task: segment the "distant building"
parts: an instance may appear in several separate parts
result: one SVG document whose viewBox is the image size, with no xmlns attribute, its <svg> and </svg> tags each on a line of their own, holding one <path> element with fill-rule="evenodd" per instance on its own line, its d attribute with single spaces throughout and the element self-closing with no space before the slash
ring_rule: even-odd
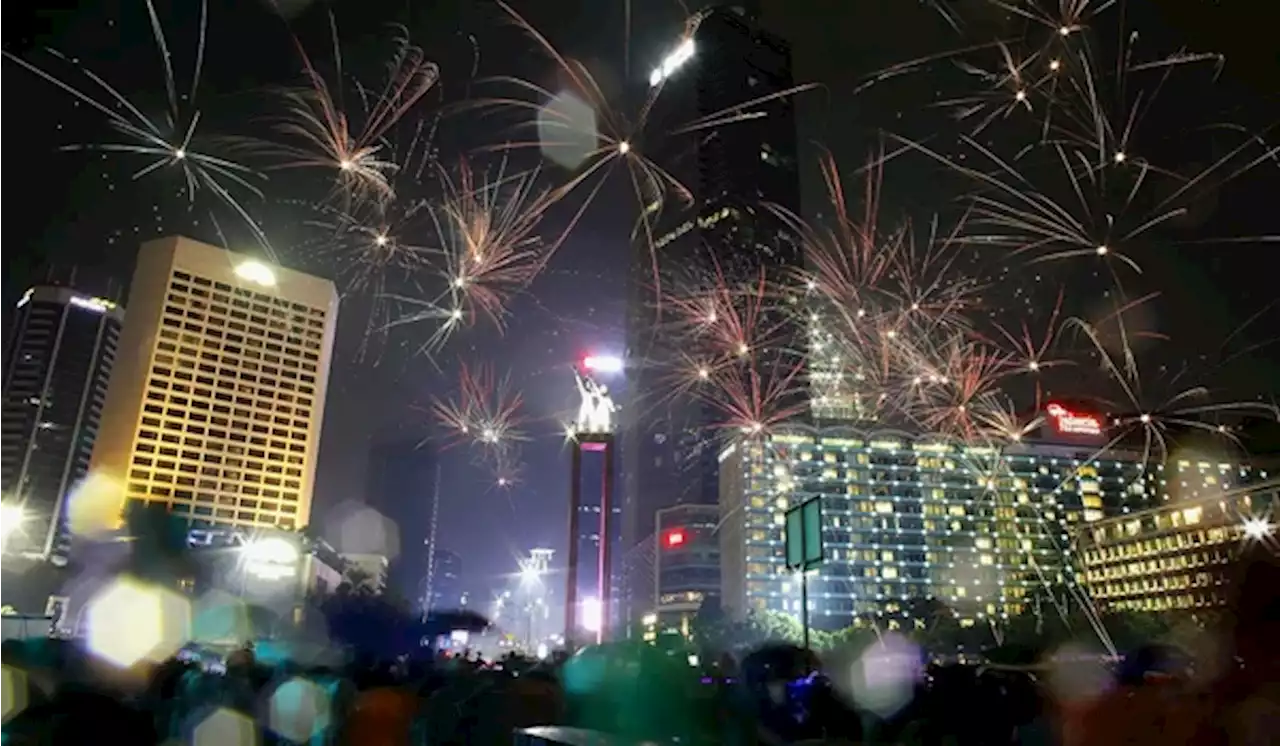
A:
<svg viewBox="0 0 1280 746">
<path fill-rule="evenodd" d="M 375 439 L 369 450 L 364 495 L 366 504 L 394 523 L 400 531 L 400 552 L 392 564 L 389 582 L 406 598 L 417 598 L 428 570 L 432 523 L 437 512 L 437 488 L 438 454 L 434 444 L 426 438 Z"/>
<path fill-rule="evenodd" d="M 387 591 L 389 575 L 389 559 L 384 555 L 377 554 L 359 553 L 360 554 L 343 554 L 342 558 L 345 565 L 344 580 L 360 587 L 362 589 L 379 595 Z"/>
<path fill-rule="evenodd" d="M 654 612 L 659 632 L 677 631 L 686 636 L 690 635 L 694 618 L 706 598 L 719 596 L 721 587 L 720 552 L 718 530 L 719 506 L 680 505 L 658 511 L 655 523 L 657 528 L 654 567 Z"/>
<path fill-rule="evenodd" d="M 651 238 L 635 241 L 630 267 L 627 332 L 627 359 L 646 362 L 627 368 L 628 400 L 620 412 L 619 443 L 622 454 L 622 555 L 655 532 L 654 517 L 659 509 L 681 504 L 715 505 L 717 498 L 719 440 L 714 425 L 723 418 L 698 397 L 673 393 L 671 371 L 689 367 L 691 350 L 681 348 L 660 315 L 655 289 L 710 292 L 717 286 L 745 298 L 764 279 L 772 288 L 787 285 L 804 262 L 801 252 L 781 221 L 763 204 L 797 212 L 800 208 L 800 187 L 796 161 L 796 128 L 792 100 L 784 93 L 794 86 L 789 44 L 761 27 L 753 11 L 740 5 L 710 9 L 689 39 L 673 39 L 669 53 L 651 74 L 651 84 L 663 88 L 650 118 L 674 128 L 705 117 L 719 116 L 748 101 L 756 116 L 686 138 L 671 138 L 668 152 L 652 154 L 693 199 L 683 210 L 679 200 L 666 200 L 661 211 L 654 212 Z M 772 320 L 767 309 L 758 326 L 777 329 L 771 340 L 751 352 L 762 374 L 779 376 L 778 386 L 798 363 L 806 332 L 789 314 Z M 630 598 L 628 616 L 634 621 L 650 604 L 647 598 Z M 806 396 L 801 375 L 793 387 L 799 400 Z M 655 278 L 655 254 L 661 261 Z"/>
<path fill-rule="evenodd" d="M 1158 507 L 1110 517 L 1080 528 L 1078 550 L 1084 583 L 1090 597 L 1101 610 L 1115 612 L 1197 611 L 1223 607 L 1229 600 L 1227 589 L 1234 563 L 1242 550 L 1261 541 L 1275 550 L 1280 508 L 1280 488 L 1272 486 L 1260 488 L 1221 486 L 1211 492 L 1163 501 Z M 1181 461 L 1170 464 L 1171 480 L 1178 485 L 1197 483 L 1196 493 L 1204 491 L 1205 477 L 1217 484 L 1267 480 L 1266 470 L 1254 472 L 1238 463 Z"/>
<path fill-rule="evenodd" d="M 65 508 L 68 493 L 86 476 L 99 429 L 109 382 L 116 359 L 125 310 L 110 300 L 92 297 L 64 287 L 38 286 L 28 289 L 18 301 L 12 332 L 7 336 L 0 433 L 0 472 L 7 520 L 21 516 L 15 528 L 6 527 L 4 553 L 65 560 L 68 547 Z"/>
<path fill-rule="evenodd" d="M 130 290 L 131 310 L 121 335 L 119 358 L 111 380 L 90 470 L 126 500 L 161 502 L 195 527 L 276 527 L 290 531 L 308 525 L 339 297 L 330 281 L 180 237 L 168 237 L 142 245 Z"/>
<path fill-rule="evenodd" d="M 419 601 L 427 612 L 456 610 L 465 604 L 462 583 L 462 560 L 459 554 L 447 549 L 439 548 L 430 553 L 432 561 L 430 590 L 428 591 L 426 574 L 423 575 L 423 584 L 419 593 Z"/>
</svg>

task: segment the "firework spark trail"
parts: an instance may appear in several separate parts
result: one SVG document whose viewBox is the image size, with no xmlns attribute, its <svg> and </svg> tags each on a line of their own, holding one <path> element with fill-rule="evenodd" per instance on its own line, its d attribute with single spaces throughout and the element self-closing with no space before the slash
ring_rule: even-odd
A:
<svg viewBox="0 0 1280 746">
<path fill-rule="evenodd" d="M 524 484 L 524 465 L 517 448 L 509 448 L 498 451 L 491 468 L 492 478 L 492 484 L 491 489 L 509 491 Z"/>
<path fill-rule="evenodd" d="M 463 361 L 460 365 L 457 391 L 451 399 L 432 399 L 432 412 L 437 419 L 454 437 L 454 441 L 480 447 L 484 453 L 498 458 L 517 443 L 528 438 L 520 428 L 524 418 L 521 413 L 523 396 L 512 388 L 509 377 L 499 378 L 490 365 L 470 366 Z"/>
<path fill-rule="evenodd" d="M 777 432 L 779 428 L 791 423 L 808 408 L 803 389 L 804 360 L 788 366 L 779 360 L 765 361 L 754 359 L 741 364 L 723 367 L 710 375 L 709 385 L 693 389 L 695 396 L 710 405 L 718 414 L 715 427 L 735 437 L 760 438 Z"/>
<path fill-rule="evenodd" d="M 444 250 L 446 280 L 460 298 L 471 321 L 480 312 L 501 328 L 507 302 L 513 294 L 527 288 L 573 227 L 574 222 L 554 240 L 546 242 L 538 231 L 546 214 L 560 199 L 561 191 L 539 186 L 538 170 L 507 175 L 504 160 L 495 178 L 479 182 L 469 164 L 462 162 L 453 177 L 442 169 L 439 176 L 446 193 L 431 212 L 436 234 Z"/>
<path fill-rule="evenodd" d="M 244 222 L 264 249 L 270 253 L 271 247 L 265 235 L 233 191 L 242 191 L 258 198 L 263 196 L 260 187 L 251 180 L 261 177 L 252 167 L 205 151 L 196 140 L 202 113 L 194 104 L 203 68 L 208 16 L 207 2 L 201 2 L 200 21 L 190 86 L 187 93 L 179 94 L 172 59 L 162 24 L 151 0 L 145 0 L 153 38 L 160 53 L 166 93 L 167 112 L 163 122 L 146 116 L 140 107 L 118 89 L 74 58 L 52 49 L 45 51 L 72 67 L 90 82 L 102 99 L 5 50 L 3 56 L 105 116 L 108 126 L 128 141 L 68 145 L 61 149 L 147 157 L 151 161 L 132 173 L 135 180 L 174 166 L 181 170 L 188 199 L 193 204 L 199 190 L 207 190 Z"/>
<path fill-rule="evenodd" d="M 1235 441 L 1231 428 L 1220 420 L 1223 416 L 1256 415 L 1280 421 L 1280 410 L 1274 405 L 1258 402 L 1222 402 L 1213 400 L 1209 388 L 1202 385 L 1179 386 L 1180 375 L 1169 381 L 1165 391 L 1155 396 L 1149 392 L 1150 384 L 1141 377 L 1132 352 L 1126 343 L 1120 353 L 1108 351 L 1096 326 L 1078 318 L 1068 319 L 1067 326 L 1082 333 L 1093 346 L 1109 379 L 1118 388 L 1121 398 L 1118 402 L 1108 402 L 1112 411 L 1121 410 L 1110 422 L 1117 439 L 1142 436 L 1144 461 L 1157 454 L 1160 459 L 1167 459 L 1171 436 L 1179 432 L 1199 431 Z M 1207 422 L 1207 418 L 1219 419 L 1219 422 Z"/>
<path fill-rule="evenodd" d="M 793 213 L 771 206 L 800 240 L 809 269 L 801 275 L 807 292 L 804 302 L 790 312 L 798 325 L 809 329 L 810 381 L 820 389 L 818 406 L 843 406 L 863 416 L 920 426 L 923 421 L 938 426 L 957 419 L 960 403 L 975 404 L 1007 365 L 1008 355 L 978 335 L 968 314 L 976 308 L 975 295 L 981 285 L 958 268 L 958 228 L 944 232 L 936 218 L 930 222 L 927 242 L 922 248 L 909 222 L 886 234 L 880 223 L 883 150 L 863 170 L 865 188 L 860 215 L 851 214 L 840 174 L 830 158 L 823 163 L 832 218 L 825 229 L 812 226 Z M 959 435 L 975 433 L 965 416 Z"/>
<path fill-rule="evenodd" d="M 534 149 L 548 154 L 558 149 L 575 150 L 574 163 L 563 163 L 575 173 L 562 188 L 565 196 L 591 183 L 581 209 L 586 209 L 617 166 L 621 166 L 640 210 L 631 234 L 649 248 L 654 285 L 661 286 L 658 252 L 653 231 L 657 216 L 672 203 L 681 208 L 693 205 L 693 192 L 649 154 L 654 143 L 664 137 L 694 134 L 768 115 L 760 107 L 818 87 L 808 84 L 746 100 L 660 133 L 648 131 L 651 117 L 661 98 L 665 80 L 654 80 L 639 109 L 628 112 L 616 105 L 584 64 L 564 54 L 539 30 L 502 0 L 497 1 L 513 25 L 523 32 L 554 63 L 567 82 L 567 93 L 557 93 L 529 80 L 511 76 L 491 77 L 490 82 L 512 85 L 521 95 L 480 99 L 469 103 L 466 107 L 487 110 L 509 109 L 533 113 L 538 136 L 533 139 L 494 146 L 495 150 Z M 706 14 L 694 13 L 687 17 L 675 49 L 693 49 L 693 39 Z M 580 109 L 591 113 L 586 118 L 576 115 Z"/>
<path fill-rule="evenodd" d="M 1106 59 L 1091 32 L 1101 12 L 1118 3 L 996 4 L 1032 22 L 1032 32 L 1019 41 L 999 42 L 1002 62 L 993 72 L 966 60 L 956 63 L 989 85 L 989 91 L 944 102 L 943 106 L 955 105 L 958 118 L 980 117 L 981 124 L 959 140 L 990 167 L 983 169 L 965 165 L 925 145 L 899 139 L 986 188 L 971 199 L 974 226 L 988 229 L 965 237 L 975 245 L 1004 246 L 1037 262 L 1100 256 L 1122 294 L 1124 289 L 1113 263 L 1141 273 L 1132 249 L 1155 238 L 1156 230 L 1188 213 L 1187 202 L 1235 179 L 1263 163 L 1277 162 L 1280 149 L 1267 143 L 1263 134 L 1218 121 L 1190 131 L 1238 131 L 1241 141 L 1209 165 L 1188 174 L 1157 165 L 1143 155 L 1142 124 L 1154 114 L 1156 102 L 1179 68 L 1212 63 L 1220 70 L 1222 55 L 1181 51 L 1158 59 L 1140 60 L 1136 52 L 1137 32 L 1126 30 L 1122 13 L 1116 59 Z M 1025 146 L 1016 131 L 986 132 L 996 120 L 1016 126 L 1019 116 L 1004 117 L 1021 104 L 1044 111 L 1039 139 Z M 1236 242 L 1272 242 L 1280 239 L 1270 235 L 1230 239 Z M 1154 73 L 1154 82 L 1140 86 L 1137 73 Z M 1031 79 L 1022 74 L 1033 62 L 1038 71 Z M 995 138 L 988 144 L 978 143 L 977 134 Z M 1011 52 L 1015 44 L 1028 48 L 1027 52 Z M 963 59 L 971 47 L 956 52 Z M 1011 144 L 1013 155 L 1000 153 Z"/>
<path fill-rule="evenodd" d="M 249 144 L 279 161 L 273 169 L 321 168 L 332 172 L 335 192 L 348 206 L 369 199 L 391 199 L 394 195 L 392 179 L 399 167 L 395 161 L 382 155 L 387 148 L 387 136 L 422 100 L 438 81 L 439 69 L 435 63 L 427 60 L 422 49 L 410 43 L 404 27 L 394 26 L 393 51 L 388 61 L 386 79 L 378 86 L 356 85 L 360 109 L 351 109 L 344 105 L 341 57 L 334 18 L 330 15 L 335 57 L 338 61 L 338 79 L 331 85 L 318 70 L 299 40 L 294 39 L 308 87 L 281 92 L 282 110 L 273 123 L 274 131 L 285 138 L 284 142 L 257 141 Z"/>
<path fill-rule="evenodd" d="M 437 195 L 412 201 L 411 209 L 400 212 L 405 223 L 391 229 L 365 227 L 360 233 L 373 238 L 372 249 L 376 257 L 378 251 L 397 251 L 401 262 L 419 270 L 419 293 L 377 292 L 377 302 L 396 306 L 376 332 L 383 334 L 400 327 L 414 327 L 428 322 L 434 331 L 416 348 L 418 354 L 433 355 L 456 332 L 475 323 L 482 315 L 502 330 L 511 297 L 527 289 L 577 223 L 579 212 L 558 235 L 547 239 L 539 232 L 546 214 L 560 201 L 561 191 L 540 186 L 538 170 L 507 173 L 505 158 L 495 170 L 477 174 L 465 160 L 452 170 L 439 166 L 434 171 Z M 409 244 L 402 236 L 415 236 L 421 233 L 433 236 L 431 246 Z M 423 273 L 435 277 L 438 290 L 424 290 Z"/>
<path fill-rule="evenodd" d="M 972 315 L 979 305 L 969 301 L 979 284 L 951 262 L 941 262 L 937 273 L 924 280 L 928 273 L 910 271 L 925 266 L 907 249 L 913 241 L 884 236 L 875 217 L 880 201 L 876 178 L 869 179 L 864 216 L 850 219 L 835 170 L 827 167 L 829 191 L 833 198 L 834 226 L 823 233 L 792 217 L 789 223 L 809 254 L 808 299 L 802 310 L 828 333 L 811 337 L 831 348 L 810 344 L 810 376 L 829 373 L 875 400 L 874 419 L 881 424 L 899 422 L 937 434 L 951 442 L 996 449 L 1017 443 L 1042 424 L 1038 379 L 1034 409 L 1020 408 L 1005 391 L 1018 380 L 1035 379 L 1044 368 L 1069 362 L 1048 357 L 1061 335 L 1056 325 L 1062 309 L 1062 294 L 1049 315 L 1046 333 L 1033 335 L 1026 323 L 1018 334 L 997 325 L 987 331 Z M 1223 434 L 1222 426 L 1204 424 L 1198 418 L 1210 413 L 1255 412 L 1275 416 L 1273 408 L 1251 404 L 1201 404 L 1202 388 L 1191 388 L 1143 414 L 1117 417 L 1113 437 L 1085 462 L 1092 464 L 1141 428 L 1149 429 L 1147 458 L 1151 456 L 1151 442 L 1163 449 L 1166 435 L 1161 429 L 1206 429 Z M 915 299 L 928 297 L 897 286 L 945 287 L 961 277 L 973 290 L 955 303 L 942 304 L 940 313 Z M 767 425 L 754 425 L 747 386 L 739 384 L 728 399 L 735 403 L 733 422 L 749 435 L 753 430 L 769 431 Z M 1045 223 L 1066 225 L 1068 212 L 1049 200 L 1031 197 L 1026 212 Z M 1111 645 L 1094 605 L 1077 586 L 1068 591 L 1079 602 L 1099 638 Z M 1111 362 L 1111 374 L 1137 370 L 1132 351 L 1124 352 L 1124 363 Z M 960 221 L 990 217 L 979 202 Z M 968 245 L 966 234 L 953 232 L 941 244 Z M 980 178 L 1008 179 L 1017 172 L 1010 166 L 1007 174 L 979 174 Z M 1037 563 L 1033 570 L 1047 589 L 1051 580 Z M 1010 200 L 1018 199 L 1009 183 L 1002 182 Z M 1149 299 L 1145 297 L 1120 306 L 1126 308 Z M 1065 615 L 1065 609 L 1055 596 L 1054 605 Z M 1050 537 L 1059 550 L 1065 549 L 1054 535 Z M 1136 371 L 1127 390 L 1137 387 Z M 934 227 L 930 237 L 944 234 Z"/>
</svg>

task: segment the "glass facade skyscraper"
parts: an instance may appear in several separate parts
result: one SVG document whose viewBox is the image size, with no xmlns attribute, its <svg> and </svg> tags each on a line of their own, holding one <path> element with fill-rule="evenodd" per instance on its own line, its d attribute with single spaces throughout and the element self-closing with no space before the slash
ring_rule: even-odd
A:
<svg viewBox="0 0 1280 746">
<path fill-rule="evenodd" d="M 38 286 L 27 290 L 18 301 L 13 330 L 7 339 L 2 412 L 0 459 L 5 504 L 16 504 L 23 518 L 5 541 L 5 553 L 58 558 L 66 555 L 65 502 L 70 491 L 85 477 L 101 421 L 108 384 L 115 362 L 125 310 L 108 299 L 92 297 L 64 287 Z"/>
<path fill-rule="evenodd" d="M 649 129 L 672 130 L 707 117 L 725 116 L 744 103 L 752 116 L 667 139 L 666 152 L 649 154 L 687 190 L 687 204 L 672 194 L 647 215 L 651 235 L 636 241 L 631 269 L 627 333 L 628 399 L 620 417 L 619 442 L 622 452 L 622 532 L 624 553 L 652 534 L 657 510 L 679 504 L 715 505 L 718 495 L 716 414 L 706 402 L 673 393 L 673 373 L 690 353 L 686 342 L 670 334 L 670 304 L 662 304 L 660 294 L 678 293 L 688 298 L 718 288 L 736 296 L 739 289 L 765 281 L 774 288 L 793 280 L 803 258 L 768 205 L 798 212 L 800 199 L 794 114 L 787 92 L 793 85 L 788 44 L 760 28 L 750 13 L 740 8 L 716 8 L 707 13 L 690 37 L 680 41 L 647 82 L 658 91 Z M 796 354 L 803 332 L 791 329 L 790 319 L 775 325 L 767 318 L 761 324 L 779 328 L 768 349 L 752 350 L 760 369 L 785 369 L 789 362 L 774 358 Z M 636 598 L 629 615 L 635 619 L 651 602 Z"/>
</svg>

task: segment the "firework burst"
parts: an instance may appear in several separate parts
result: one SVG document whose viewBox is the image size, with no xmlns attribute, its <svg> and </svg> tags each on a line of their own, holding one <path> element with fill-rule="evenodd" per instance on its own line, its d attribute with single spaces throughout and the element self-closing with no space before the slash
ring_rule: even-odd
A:
<svg viewBox="0 0 1280 746">
<path fill-rule="evenodd" d="M 965 240 L 979 246 L 1004 247 L 1034 263 L 1085 258 L 1100 262 L 1123 294 L 1122 270 L 1140 275 L 1147 246 L 1170 243 L 1165 231 L 1198 219 L 1194 213 L 1216 190 L 1265 162 L 1280 162 L 1280 150 L 1246 127 L 1210 119 L 1188 122 L 1188 114 L 1202 117 L 1214 107 L 1199 107 L 1193 112 L 1163 107 L 1161 93 L 1173 87 L 1181 69 L 1209 68 L 1214 79 L 1224 62 L 1221 54 L 1178 51 L 1151 59 L 1140 54 L 1138 32 L 1124 26 L 1123 2 L 1030 3 L 997 6 L 1028 21 L 1028 32 L 1016 42 L 999 42 L 997 64 L 992 68 L 973 58 L 971 46 L 949 59 L 983 82 L 982 92 L 942 102 L 959 120 L 977 123 L 959 137 L 962 156 L 944 155 L 939 149 L 902 139 L 903 145 L 921 150 L 982 187 L 970 200 L 972 214 Z M 1145 124 L 1155 118 L 1184 122 L 1183 134 L 1203 139 L 1170 144 L 1147 137 Z M 1183 154 L 1203 151 L 1205 145 L 1218 153 L 1203 164 L 1174 167 L 1159 164 L 1161 152 Z M 1118 48 L 1109 50 L 1097 30 L 1100 14 L 1109 8 L 1119 11 Z M 1232 243 L 1276 242 L 1277 235 L 1221 238 Z M 1202 99 L 1204 89 L 1182 97 Z M 977 166 L 962 164 L 960 158 L 981 163 Z"/>
<path fill-rule="evenodd" d="M 446 281 L 472 321 L 480 313 L 501 327 L 507 303 L 513 294 L 526 288 L 546 264 L 572 225 L 555 241 L 545 241 L 538 231 L 547 212 L 559 199 L 560 191 L 539 186 L 539 173 L 535 171 L 507 174 L 504 159 L 493 178 L 478 180 L 469 164 L 463 161 L 454 174 L 440 171 L 446 194 L 432 211 L 435 232 L 444 249 Z"/>
<path fill-rule="evenodd" d="M 393 177 L 401 166 L 388 156 L 388 135 L 414 110 L 439 79 L 438 66 L 427 59 L 422 49 L 410 43 L 406 29 L 393 25 L 392 52 L 386 64 L 386 75 L 380 83 L 369 87 L 356 81 L 350 94 L 345 93 L 344 73 L 335 20 L 330 15 L 337 78 L 331 83 L 321 74 L 301 43 L 295 39 L 307 86 L 281 92 L 282 113 L 274 117 L 273 130 L 283 141 L 256 144 L 277 162 L 275 169 L 319 168 L 332 174 L 335 193 L 346 207 L 370 198 L 384 200 L 394 198 Z"/>
<path fill-rule="evenodd" d="M 1179 434 L 1198 433 L 1237 444 L 1232 423 L 1242 417 L 1259 417 L 1280 422 L 1280 410 L 1275 405 L 1257 401 L 1223 401 L 1216 399 L 1209 386 L 1188 382 L 1187 370 L 1183 369 L 1169 377 L 1152 381 L 1144 378 L 1127 339 L 1124 325 L 1118 317 L 1113 321 L 1120 331 L 1122 348 L 1116 353 L 1105 343 L 1099 327 L 1079 319 L 1069 319 L 1068 326 L 1081 333 L 1091 344 L 1104 372 L 1120 394 L 1116 400 L 1102 402 L 1112 412 L 1111 427 L 1112 441 L 1108 446 L 1127 440 L 1141 439 L 1145 461 L 1153 457 L 1164 461 L 1169 455 L 1171 443 Z"/>
<path fill-rule="evenodd" d="M 459 373 L 458 386 L 453 398 L 433 400 L 431 409 L 437 419 L 453 437 L 454 441 L 480 448 L 486 454 L 497 458 L 528 437 L 520 428 L 523 418 L 521 414 L 522 396 L 512 388 L 509 377 L 498 377 L 490 365 L 471 366 L 461 363 Z"/>
<path fill-rule="evenodd" d="M 134 158 L 145 163 L 132 174 L 133 179 L 140 179 L 157 172 L 176 169 L 182 174 L 188 199 L 192 204 L 201 190 L 210 193 L 246 224 L 263 247 L 269 251 L 271 245 L 236 194 L 242 193 L 261 198 L 260 175 L 251 167 L 215 154 L 205 148 L 198 136 L 201 114 L 195 103 L 203 70 L 208 15 L 207 2 L 201 2 L 199 27 L 189 85 L 181 88 L 165 31 L 152 0 L 145 0 L 152 35 L 161 58 L 166 104 L 163 117 L 150 117 L 143 113 L 144 107 L 132 100 L 104 78 L 83 65 L 79 60 L 52 49 L 45 50 L 56 59 L 70 67 L 89 82 L 89 87 L 79 87 L 43 68 L 5 51 L 4 58 L 18 65 L 102 114 L 108 125 L 123 141 L 67 145 L 63 149 L 69 151 L 91 151 Z"/>
</svg>

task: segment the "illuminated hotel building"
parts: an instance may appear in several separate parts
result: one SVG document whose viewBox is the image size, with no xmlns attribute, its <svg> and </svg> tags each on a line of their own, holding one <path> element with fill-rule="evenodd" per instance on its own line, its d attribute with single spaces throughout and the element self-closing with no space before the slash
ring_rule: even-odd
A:
<svg viewBox="0 0 1280 746">
<path fill-rule="evenodd" d="M 1227 601 L 1225 590 L 1231 563 L 1250 542 L 1267 542 L 1275 549 L 1275 524 L 1280 513 L 1280 490 L 1267 471 L 1229 462 L 1181 459 L 1176 456 L 1162 469 L 1161 494 L 1156 507 L 1116 515 L 1081 528 L 1078 534 L 1078 555 L 1085 587 L 1102 611 L 1193 611 L 1222 606 Z"/>
<path fill-rule="evenodd" d="M 92 297 L 65 287 L 38 286 L 28 289 L 17 302 L 13 330 L 7 339 L 0 446 L 0 472 L 6 509 L 22 515 L 17 527 L 5 537 L 4 551 L 9 554 L 46 558 L 64 558 L 67 548 L 64 507 L 68 492 L 85 476 L 97 436 L 124 319 L 124 309 L 108 299 Z"/>
<path fill-rule="evenodd" d="M 817 434 L 780 434 L 732 446 L 721 453 L 721 510 L 726 519 L 720 529 L 723 604 L 737 618 L 752 610 L 800 611 L 799 578 L 784 569 L 784 512 L 812 497 L 821 497 L 826 562 L 811 574 L 808 593 L 811 621 L 819 628 L 839 628 L 869 617 L 882 618 L 891 626 L 907 624 L 914 600 L 933 597 L 950 606 L 964 623 L 1022 613 L 1046 590 L 1075 582 L 1071 542 L 1078 526 L 1129 506 L 1146 507 L 1153 484 L 1138 453 L 1110 451 L 1098 458 L 1096 446 L 1069 442 L 1021 442 L 1002 449 L 962 446 L 891 432 L 863 435 L 828 427 Z"/>
<path fill-rule="evenodd" d="M 163 503 L 196 526 L 300 528 L 308 523 L 338 303 L 332 282 L 180 237 L 168 237 L 142 245 L 130 290 L 130 312 L 122 334 L 118 359 L 107 396 L 100 435 L 90 469 L 121 489 L 123 499 Z"/>
<path fill-rule="evenodd" d="M 652 229 L 634 244 L 630 267 L 627 331 L 627 400 L 621 410 L 618 436 L 622 459 L 623 555 L 654 533 L 657 510 L 679 504 L 715 505 L 718 492 L 717 457 L 720 447 L 711 425 L 720 417 L 704 402 L 690 396 L 672 396 L 672 373 L 699 351 L 682 347 L 670 330 L 670 304 L 660 303 L 655 291 L 690 294 L 728 288 L 736 298 L 751 295 L 737 292 L 745 285 L 756 287 L 762 277 L 774 288 L 791 282 L 804 257 L 779 220 L 761 205 L 769 204 L 799 212 L 800 190 L 796 159 L 796 128 L 792 100 L 782 93 L 794 87 L 788 43 L 762 29 L 751 11 L 742 7 L 715 7 L 702 17 L 691 37 L 673 44 L 654 60 L 653 71 L 643 86 L 662 89 L 649 118 L 653 127 L 674 129 L 754 100 L 753 117 L 650 145 L 660 150 L 646 153 L 688 190 L 692 201 L 666 199 L 662 210 L 651 210 Z M 758 369 L 784 371 L 799 360 L 804 331 L 789 316 L 779 320 L 777 338 L 752 351 Z M 631 594 L 629 615 L 633 620 L 650 608 L 650 598 Z M 760 328 L 774 325 L 766 318 Z"/>
</svg>

